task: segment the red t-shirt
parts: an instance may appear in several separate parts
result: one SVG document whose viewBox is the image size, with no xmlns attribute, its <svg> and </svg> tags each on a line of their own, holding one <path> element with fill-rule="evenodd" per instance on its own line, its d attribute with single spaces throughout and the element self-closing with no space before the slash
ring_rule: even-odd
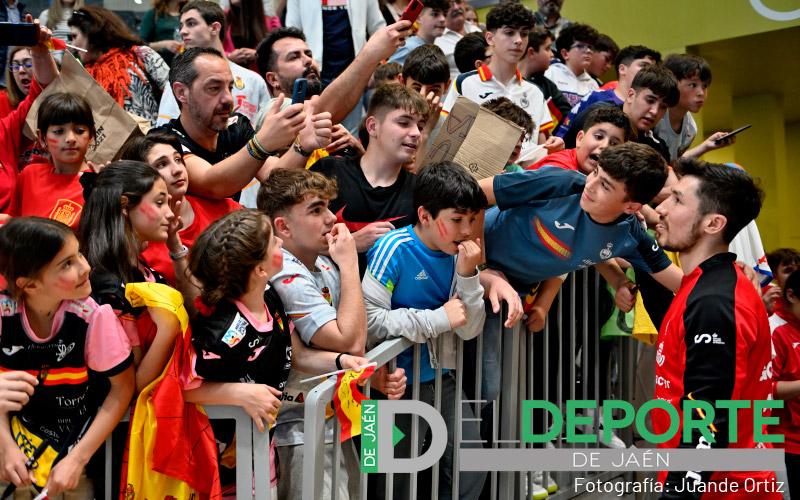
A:
<svg viewBox="0 0 800 500">
<path fill-rule="evenodd" d="M 186 195 L 184 200 L 188 200 L 194 212 L 194 220 L 190 225 L 179 232 L 182 243 L 190 248 L 194 242 L 203 230 L 216 220 L 229 213 L 243 208 L 240 204 L 228 198 L 215 200 L 190 195 Z M 164 276 L 169 284 L 174 286 L 175 282 L 174 267 L 165 243 L 150 243 L 141 255 L 150 267 Z"/>
<path fill-rule="evenodd" d="M 552 166 L 568 170 L 573 170 L 578 171 L 577 150 L 575 149 L 566 149 L 548 155 L 532 165 L 526 168 L 528 170 L 535 170 L 545 166 Z"/>
<path fill-rule="evenodd" d="M 781 316 L 788 322 L 776 328 L 771 336 L 775 353 L 772 362 L 773 381 L 793 381 L 800 380 L 800 321 L 790 314 Z M 769 427 L 769 434 L 783 434 L 785 438 L 783 445 L 787 453 L 800 454 L 800 399 L 795 398 L 785 401 L 784 409 L 773 410 L 773 416 L 779 416 L 779 424 Z M 776 443 L 776 447 L 782 446 Z"/>
<path fill-rule="evenodd" d="M 57 220 L 73 228 L 77 229 L 84 202 L 83 189 L 79 181 L 80 174 L 65 174 L 55 173 L 53 164 L 45 163 L 38 163 L 27 166 L 18 176 L 15 199 L 11 211 L 11 216 L 38 216 Z"/>
<path fill-rule="evenodd" d="M 27 141 L 23 136 L 22 132 L 28 112 L 34 101 L 42 91 L 41 86 L 33 79 L 28 96 L 21 102 L 17 108 L 8 115 L 0 120 L 0 213 L 7 213 L 10 208 L 15 189 L 18 172 L 18 163 L 20 155 L 26 145 Z"/>
<path fill-rule="evenodd" d="M 14 108 L 11 105 L 8 95 L 7 91 L 3 90 L 5 91 L 0 91 L 0 119 L 5 117 L 12 112 Z"/>
</svg>

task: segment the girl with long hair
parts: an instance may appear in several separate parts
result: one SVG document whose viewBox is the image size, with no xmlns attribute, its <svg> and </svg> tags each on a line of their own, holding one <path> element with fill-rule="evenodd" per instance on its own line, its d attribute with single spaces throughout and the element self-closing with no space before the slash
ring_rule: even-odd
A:
<svg viewBox="0 0 800 500">
<path fill-rule="evenodd" d="M 88 189 L 85 193 L 86 201 L 78 230 L 82 251 L 93 269 L 90 276 L 95 300 L 101 304 L 110 304 L 117 314 L 131 342 L 136 368 L 136 387 L 138 392 L 161 374 L 172 352 L 175 338 L 179 328 L 176 316 L 159 308 L 135 307 L 126 299 L 125 284 L 139 282 L 163 282 L 163 278 L 152 270 L 139 256 L 149 242 L 163 242 L 180 227 L 180 220 L 174 216 L 169 200 L 166 184 L 158 173 L 144 163 L 131 161 L 117 161 L 107 167 L 92 181 L 92 175 L 84 175 L 81 180 Z"/>
<path fill-rule="evenodd" d="M 144 13 L 139 29 L 140 38 L 160 54 L 167 64 L 171 64 L 172 59 L 181 49 L 183 45 L 178 33 L 179 29 L 180 9 L 185 0 L 153 0 L 153 8 Z"/>
<path fill-rule="evenodd" d="M 280 20 L 275 16 L 265 16 L 262 0 L 231 0 L 229 9 L 225 10 L 225 19 L 226 31 L 223 40 L 223 47 L 228 58 L 238 64 L 255 70 L 256 53 L 255 48 L 266 36 L 271 31 L 281 26 Z"/>
</svg>

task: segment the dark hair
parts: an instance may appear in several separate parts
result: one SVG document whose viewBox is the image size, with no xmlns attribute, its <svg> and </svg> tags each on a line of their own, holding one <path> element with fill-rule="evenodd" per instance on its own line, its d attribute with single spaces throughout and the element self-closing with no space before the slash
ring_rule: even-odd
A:
<svg viewBox="0 0 800 500">
<path fill-rule="evenodd" d="M 370 100 L 366 117 L 375 116 L 382 120 L 386 114 L 397 109 L 405 109 L 412 113 L 418 114 L 422 116 L 427 116 L 429 112 L 429 106 L 426 100 L 418 93 L 402 85 L 390 84 L 385 84 L 377 87 L 374 91 Z"/>
<path fill-rule="evenodd" d="M 787 264 L 800 266 L 800 252 L 793 248 L 780 248 L 766 254 L 768 264 L 773 273 L 777 272 L 778 267 Z"/>
<path fill-rule="evenodd" d="M 601 105 L 597 106 L 593 106 L 586 112 L 582 128 L 585 134 L 593 126 L 602 123 L 608 123 L 617 127 L 624 131 L 624 140 L 628 141 L 635 137 L 636 133 L 632 126 L 628 117 L 618 106 L 612 106 Z"/>
<path fill-rule="evenodd" d="M 39 274 L 56 256 L 60 252 L 69 236 L 75 234 L 68 226 L 55 220 L 39 217 L 15 217 L 0 227 L 0 273 L 5 278 L 8 291 L 18 300 L 22 297 L 22 290 L 17 287 L 16 280 L 21 277 L 36 278 Z"/>
<path fill-rule="evenodd" d="M 627 66 L 629 66 L 634 60 L 648 58 L 652 58 L 658 65 L 661 61 L 661 54 L 657 51 L 641 45 L 633 45 L 625 47 L 620 50 L 615 59 L 614 63 L 617 74 L 619 74 L 618 69 L 621 64 Z"/>
<path fill-rule="evenodd" d="M 554 40 L 555 39 L 553 35 L 550 31 L 543 27 L 539 26 L 536 26 L 532 29 L 531 29 L 528 35 L 528 43 L 527 48 L 532 48 L 534 52 L 538 51 L 540 48 L 546 41 L 548 39 Z"/>
<path fill-rule="evenodd" d="M 505 97 L 498 97 L 483 103 L 481 106 L 503 118 L 508 120 L 524 129 L 525 134 L 529 135 L 533 133 L 534 123 L 529 113 Z"/>
<path fill-rule="evenodd" d="M 42 135 L 46 134 L 48 127 L 55 125 L 63 125 L 71 122 L 80 125 L 86 126 L 89 130 L 92 137 L 96 136 L 96 132 L 92 110 L 88 102 L 80 95 L 69 93 L 54 93 L 47 96 L 42 102 L 38 110 L 37 119 L 37 128 L 41 131 Z"/>
<path fill-rule="evenodd" d="M 796 270 L 789 275 L 786 280 L 782 293 L 785 300 L 788 301 L 788 295 L 787 291 L 790 290 L 792 291 L 795 297 L 800 299 L 800 270 Z"/>
<path fill-rule="evenodd" d="M 226 25 L 224 12 L 218 3 L 205 0 L 193 0 L 188 2 L 181 8 L 180 13 L 181 16 L 191 10 L 197 10 L 207 25 L 210 25 L 215 22 L 220 23 L 220 39 L 223 39 L 226 28 Z"/>
<path fill-rule="evenodd" d="M 696 194 L 699 199 L 699 210 L 701 215 L 713 213 L 725 216 L 727 220 L 722 236 L 725 243 L 730 243 L 738 232 L 758 216 L 764 197 L 764 193 L 744 170 L 736 166 L 712 163 L 693 158 L 680 158 L 675 167 L 675 172 L 678 177 L 689 176 L 696 177 L 699 181 Z"/>
<path fill-rule="evenodd" d="M 374 72 L 373 79 L 377 87 L 379 84 L 392 83 L 397 81 L 397 76 L 401 74 L 403 67 L 402 65 L 396 62 L 386 62 L 378 66 Z"/>
<path fill-rule="evenodd" d="M 128 49 L 145 43 L 137 35 L 133 34 L 123 20 L 115 13 L 107 9 L 93 5 L 87 5 L 74 11 L 67 23 L 69 27 L 77 27 L 86 37 L 90 48 L 101 53 L 113 48 L 123 48 Z"/>
<path fill-rule="evenodd" d="M 575 42 L 583 42 L 594 47 L 599 34 L 596 29 L 586 24 L 574 23 L 562 29 L 559 34 L 555 42 L 558 57 L 562 59 L 561 50 L 569 51 Z"/>
<path fill-rule="evenodd" d="M 673 107 L 679 102 L 680 94 L 677 81 L 674 76 L 670 71 L 659 65 L 649 65 L 638 72 L 632 81 L 631 88 L 638 92 L 642 89 L 648 89 L 663 100 L 668 107 Z"/>
<path fill-rule="evenodd" d="M 227 25 L 230 27 L 230 32 L 231 38 L 235 47 L 240 47 L 255 48 L 257 44 L 261 41 L 269 30 L 266 25 L 263 4 L 262 0 L 241 0 L 238 6 L 232 2 L 225 17 Z M 225 38 L 224 34 L 219 38 Z"/>
<path fill-rule="evenodd" d="M 191 86 L 198 76 L 197 70 L 194 64 L 195 59 L 201 56 L 208 55 L 214 57 L 225 58 L 217 49 L 205 47 L 196 47 L 190 48 L 175 56 L 169 71 L 169 79 L 170 85 L 179 82 Z"/>
<path fill-rule="evenodd" d="M 426 44 L 418 47 L 411 51 L 406 58 L 403 65 L 402 74 L 404 79 L 412 78 L 423 85 L 432 85 L 442 83 L 446 85 L 450 78 L 449 66 L 446 58 L 442 50 L 438 46 L 431 44 Z"/>
<path fill-rule="evenodd" d="M 178 136 L 173 132 L 169 130 L 160 128 L 150 130 L 146 136 L 135 136 L 130 138 L 120 149 L 119 156 L 121 160 L 129 160 L 147 163 L 146 158 L 152 148 L 159 144 L 163 144 L 171 146 L 183 157 L 182 147 Z"/>
<path fill-rule="evenodd" d="M 619 47 L 613 39 L 609 36 L 605 34 L 599 33 L 595 41 L 594 48 L 594 52 L 601 52 L 605 51 L 611 53 L 611 60 L 614 60 L 619 52 Z"/>
<path fill-rule="evenodd" d="M 663 157 L 650 146 L 633 142 L 628 142 L 615 146 L 606 148 L 600 155 L 599 166 L 610 176 L 615 180 L 625 184 L 627 198 L 635 202 L 644 204 L 650 202 L 662 188 L 667 178 L 667 167 Z"/>
<path fill-rule="evenodd" d="M 257 201 L 257 208 L 271 218 L 275 217 L 299 203 L 303 202 L 307 196 L 317 196 L 322 199 L 329 200 L 336 198 L 338 190 L 336 180 L 327 177 L 319 173 L 304 169 L 293 169 L 279 168 L 273 170 L 269 176 L 261 185 L 258 192 Z"/>
<path fill-rule="evenodd" d="M 510 1 L 506 1 L 491 9 L 486 16 L 486 31 L 493 32 L 504 27 L 508 27 L 514 29 L 531 29 L 534 25 L 534 16 L 532 11 L 521 3 Z"/>
<path fill-rule="evenodd" d="M 701 82 L 707 85 L 711 85 L 712 75 L 711 70 L 706 60 L 698 56 L 686 54 L 669 54 L 663 62 L 664 67 L 673 73 L 677 80 L 687 79 L 695 77 L 699 78 Z"/>
<path fill-rule="evenodd" d="M 225 215 L 208 226 L 195 241 L 191 248 L 189 256 L 189 268 L 193 276 L 202 283 L 201 299 L 207 305 L 213 307 L 223 300 L 238 300 L 247 290 L 250 273 L 266 256 L 272 237 L 272 228 L 268 217 L 260 211 L 252 209 L 242 209 Z"/>
<path fill-rule="evenodd" d="M 256 49 L 256 62 L 259 74 L 263 77 L 266 73 L 274 70 L 277 56 L 273 50 L 274 44 L 281 39 L 286 38 L 295 38 L 306 41 L 303 31 L 295 27 L 281 27 L 268 33 L 266 37 L 259 43 Z"/>
<path fill-rule="evenodd" d="M 486 59 L 486 53 L 488 46 L 483 32 L 473 32 L 464 36 L 456 43 L 454 51 L 454 58 L 456 66 L 460 73 L 465 73 L 475 70 L 475 61 L 480 60 L 482 61 Z"/>
<path fill-rule="evenodd" d="M 452 0 L 422 0 L 424 7 L 435 10 L 439 10 L 445 13 L 449 10 L 452 4 Z"/>
<path fill-rule="evenodd" d="M 97 175 L 91 193 L 87 198 L 79 224 L 78 232 L 81 250 L 94 270 L 107 272 L 119 277 L 124 283 L 133 280 L 140 249 L 128 217 L 123 214 L 123 209 L 130 210 L 136 207 L 144 196 L 152 189 L 157 179 L 161 179 L 160 174 L 143 162 L 126 160 L 120 160 L 109 165 Z M 127 201 L 123 203 L 123 196 Z"/>
<path fill-rule="evenodd" d="M 470 175 L 464 167 L 451 161 L 442 161 L 424 167 L 418 175 L 413 194 L 413 203 L 415 214 L 420 206 L 425 208 L 434 219 L 442 209 L 452 208 L 459 211 L 468 211 L 477 212 L 487 207 L 488 203 L 485 195 L 475 178 Z"/>
</svg>

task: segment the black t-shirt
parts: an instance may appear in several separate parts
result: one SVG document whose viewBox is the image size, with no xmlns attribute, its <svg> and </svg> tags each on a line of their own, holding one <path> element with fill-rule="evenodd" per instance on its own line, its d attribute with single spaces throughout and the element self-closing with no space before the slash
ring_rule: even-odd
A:
<svg viewBox="0 0 800 500">
<path fill-rule="evenodd" d="M 331 201 L 329 208 L 337 216 L 337 222 L 345 224 L 352 233 L 362 229 L 370 223 L 380 221 L 389 221 L 398 229 L 415 222 L 415 212 L 413 206 L 413 193 L 416 177 L 405 170 L 401 170 L 395 183 L 385 187 L 373 187 L 367 180 L 360 166 L 360 158 L 334 157 L 326 157 L 314 164 L 311 170 L 337 180 L 338 188 L 338 197 Z M 359 254 L 359 268 L 362 274 L 366 267 L 366 252 Z"/>
<path fill-rule="evenodd" d="M 182 145 L 184 154 L 191 153 L 203 159 L 212 165 L 218 163 L 242 149 L 254 134 L 254 130 L 249 120 L 244 116 L 237 113 L 233 115 L 227 128 L 219 133 L 216 151 L 211 151 L 202 147 L 190 137 L 181 124 L 179 117 L 158 128 L 176 133 Z M 238 202 L 239 192 L 231 197 Z"/>
<path fill-rule="evenodd" d="M 340 75 L 344 70 L 355 58 L 355 53 L 348 11 L 346 6 L 329 6 L 323 5 L 322 10 L 323 24 L 323 66 L 321 70 L 321 78 L 323 82 L 328 83 Z"/>
</svg>

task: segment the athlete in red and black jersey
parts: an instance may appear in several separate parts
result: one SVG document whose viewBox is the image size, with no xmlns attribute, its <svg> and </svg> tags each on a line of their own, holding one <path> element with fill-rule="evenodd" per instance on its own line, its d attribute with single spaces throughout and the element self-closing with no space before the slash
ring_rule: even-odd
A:
<svg viewBox="0 0 800 500">
<path fill-rule="evenodd" d="M 729 415 L 726 409 L 718 409 L 706 432 L 714 439 L 706 439 L 698 428 L 692 431 L 690 442 L 683 442 L 683 415 L 679 431 L 661 448 L 746 448 L 769 447 L 754 441 L 752 400 L 767 400 L 772 389 L 770 331 L 765 308 L 755 288 L 735 264 L 735 255 L 727 253 L 728 244 L 738 231 L 758 215 L 763 194 L 744 171 L 697 160 L 682 160 L 675 169 L 681 179 L 673 188 L 670 197 L 657 208 L 661 220 L 656 227 L 659 244 L 666 249 L 680 252 L 681 263 L 686 275 L 663 321 L 658 340 L 656 363 L 656 397 L 671 402 L 680 412 L 685 400 L 705 401 L 715 407 L 718 400 L 751 400 L 749 407 L 738 411 L 738 428 L 736 436 L 729 435 Z M 709 482 L 725 481 L 738 484 L 743 492 L 745 479 L 766 480 L 771 485 L 749 494 L 765 498 L 780 498 L 772 471 L 743 472 L 739 471 L 670 471 L 661 473 L 665 498 L 697 498 L 716 489 L 707 487 Z M 654 411 L 653 428 L 656 433 L 666 433 L 670 423 L 665 411 Z M 699 409 L 692 419 L 698 420 L 706 416 Z"/>
<path fill-rule="evenodd" d="M 329 209 L 336 214 L 337 222 L 344 223 L 353 235 L 359 255 L 359 268 L 362 276 L 366 267 L 366 253 L 376 240 L 391 230 L 409 225 L 416 220 L 416 213 L 413 207 L 413 192 L 416 176 L 403 169 L 403 165 L 414 160 L 428 113 L 428 104 L 420 94 L 400 85 L 380 86 L 373 95 L 365 122 L 365 127 L 370 139 L 365 154 L 357 159 L 330 157 L 323 158 L 312 166 L 311 170 L 337 180 L 339 196 L 330 202 Z"/>
</svg>

